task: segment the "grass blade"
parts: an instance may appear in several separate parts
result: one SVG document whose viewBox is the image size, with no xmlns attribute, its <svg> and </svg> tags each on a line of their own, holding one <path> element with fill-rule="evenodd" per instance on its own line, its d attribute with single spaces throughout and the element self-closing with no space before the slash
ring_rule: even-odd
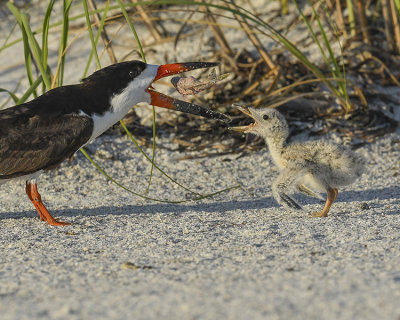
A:
<svg viewBox="0 0 400 320">
<path fill-rule="evenodd" d="M 33 82 L 32 63 L 32 59 L 31 50 L 29 46 L 29 43 L 26 31 L 24 27 L 22 19 L 22 15 L 16 7 L 11 3 L 7 3 L 7 6 L 11 12 L 12 12 L 16 19 L 19 26 L 20 26 L 22 37 L 24 49 L 24 56 L 26 73 L 28 78 L 29 83 L 31 86 Z M 38 96 L 36 91 L 34 91 L 34 95 L 35 99 Z"/>
<path fill-rule="evenodd" d="M 139 50 L 141 56 L 144 63 L 145 62 L 146 64 L 146 60 L 144 52 L 139 38 L 133 25 L 125 8 L 121 1 L 122 0 L 117 0 L 117 2 L 128 24 L 128 25 L 136 40 Z M 139 2 L 135 4 L 137 5 L 141 4 Z"/>
<path fill-rule="evenodd" d="M 150 162 L 152 162 L 152 160 L 143 150 L 139 145 L 131 133 L 126 126 L 122 120 L 121 124 L 128 136 L 145 158 Z M 191 190 L 180 183 L 171 177 L 153 162 L 154 167 L 158 170 L 168 179 L 172 182 L 176 184 L 185 190 L 191 192 L 189 193 L 200 195 L 200 194 Z"/>
<path fill-rule="evenodd" d="M 238 185 L 227 188 L 208 194 L 197 197 L 192 199 L 186 200 L 180 200 L 172 201 L 154 198 L 143 195 L 133 191 L 120 183 L 114 179 L 103 170 L 87 153 L 82 147 L 80 150 L 96 169 L 102 173 L 108 180 L 130 193 L 136 196 L 144 199 L 163 203 L 178 204 L 193 201 L 200 200 L 212 197 L 221 193 L 236 189 L 241 188 L 241 185 Z"/>
<path fill-rule="evenodd" d="M 140 40 L 134 27 L 130 19 L 124 6 L 120 0 L 117 0 L 117 2 L 135 38 L 137 43 L 142 60 L 146 63 L 146 59 L 145 56 Z M 156 130 L 155 115 L 156 115 L 154 106 L 152 106 L 153 122 L 153 139 L 152 154 L 151 169 L 148 184 L 146 191 L 146 193 L 148 193 L 150 186 L 154 168 L 155 157 L 156 143 Z"/>
<path fill-rule="evenodd" d="M 14 103 L 17 103 L 19 99 L 14 93 L 6 89 L 2 88 L 0 88 L 0 92 L 4 92 L 10 95 L 11 98 L 13 99 Z"/>
<path fill-rule="evenodd" d="M 29 97 L 42 82 L 43 84 L 43 80 L 41 74 L 32 84 L 29 88 L 24 94 L 17 102 L 16 104 L 18 105 L 19 104 L 26 102 L 26 101 Z"/>
<path fill-rule="evenodd" d="M 82 77 L 85 78 L 88 72 L 93 56 L 94 55 L 96 54 L 97 58 L 96 62 L 98 60 L 98 56 L 96 48 L 102 32 L 105 22 L 106 17 L 109 10 L 109 0 L 107 0 L 106 5 L 106 6 L 104 9 L 103 15 L 98 28 L 98 33 L 97 31 L 96 37 L 94 41 L 94 46 L 92 42 L 92 50 L 89 56 L 89 58 L 85 68 L 84 73 Z"/>
<path fill-rule="evenodd" d="M 48 63 L 48 37 L 50 21 L 50 18 L 54 4 L 55 4 L 55 0 L 50 0 L 49 4 L 46 11 L 43 21 L 42 40 L 42 60 L 45 72 L 46 71 L 47 73 Z"/>
<path fill-rule="evenodd" d="M 350 32 L 352 36 L 355 36 L 356 34 L 355 24 L 356 24 L 355 20 L 355 16 L 354 11 L 352 0 L 346 0 L 347 9 L 348 13 L 350 28 Z"/>
<path fill-rule="evenodd" d="M 63 83 L 64 76 L 65 58 L 65 50 L 67 45 L 69 29 L 69 12 L 72 2 L 72 0 L 64 0 L 63 3 L 63 24 L 62 22 L 63 27 L 62 29 L 60 42 L 59 53 L 60 66 L 58 71 L 57 78 L 57 86 L 61 86 Z"/>
<path fill-rule="evenodd" d="M 398 12 L 399 17 L 400 15 L 400 0 L 394 0 L 396 8 Z"/>
<path fill-rule="evenodd" d="M 93 31 L 92 31 L 90 19 L 89 15 L 87 2 L 86 0 L 82 0 L 82 3 L 84 8 L 86 20 L 86 22 L 89 34 L 90 39 L 92 46 L 92 52 L 95 57 L 96 63 L 98 69 L 101 69 L 101 66 L 100 61 L 98 56 L 96 47 L 96 43 L 93 36 Z M 101 33 L 100 31 L 99 29 L 99 33 Z"/>
<path fill-rule="evenodd" d="M 27 36 L 32 52 L 33 56 L 40 71 L 47 90 L 51 90 L 51 82 L 49 76 L 44 67 L 41 58 L 42 56 L 41 51 L 37 42 L 33 34 L 31 29 L 26 15 L 25 14 L 21 14 L 21 20 Z"/>
<path fill-rule="evenodd" d="M 302 18 L 306 25 L 314 41 L 317 45 L 326 64 L 329 70 L 332 75 L 332 77 L 342 79 L 344 78 L 338 65 L 336 58 L 329 40 L 318 14 L 316 12 L 313 4 L 309 3 L 313 13 L 323 40 L 324 46 L 327 51 L 329 56 L 328 57 L 318 38 L 314 32 L 310 23 L 304 14 L 297 1 L 296 0 L 292 0 Z M 348 96 L 346 82 L 337 82 L 339 89 L 335 87 L 334 92 L 342 98 L 342 105 L 347 111 L 352 108 L 348 100 Z M 340 47 L 341 47 L 339 39 L 336 40 L 339 42 Z M 334 88 L 332 86 L 331 90 Z"/>
</svg>

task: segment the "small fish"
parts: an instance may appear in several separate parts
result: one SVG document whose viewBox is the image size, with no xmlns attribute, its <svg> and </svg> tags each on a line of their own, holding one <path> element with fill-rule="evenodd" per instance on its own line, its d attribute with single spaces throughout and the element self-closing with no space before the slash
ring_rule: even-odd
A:
<svg viewBox="0 0 400 320">
<path fill-rule="evenodd" d="M 214 85 L 218 82 L 223 80 L 229 76 L 229 73 L 224 74 L 219 76 L 216 75 L 215 69 L 212 69 L 208 76 L 208 79 L 205 81 L 198 81 L 195 77 L 191 76 L 187 77 L 173 77 L 170 82 L 173 84 L 177 91 L 185 97 L 191 95 L 195 95 L 202 91 L 206 90 Z"/>
</svg>

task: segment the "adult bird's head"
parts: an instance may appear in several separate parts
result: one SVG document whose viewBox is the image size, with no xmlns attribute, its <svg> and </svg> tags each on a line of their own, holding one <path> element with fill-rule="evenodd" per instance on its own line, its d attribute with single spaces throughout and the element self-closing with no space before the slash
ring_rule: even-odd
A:
<svg viewBox="0 0 400 320">
<path fill-rule="evenodd" d="M 82 80 L 82 86 L 91 87 L 101 94 L 104 93 L 109 95 L 111 107 L 116 111 L 129 109 L 138 103 L 143 102 L 156 106 L 202 116 L 208 118 L 221 120 L 225 122 L 231 122 L 227 116 L 212 110 L 167 96 L 154 90 L 152 84 L 161 78 L 177 74 L 196 69 L 214 67 L 218 63 L 202 62 L 197 62 L 177 63 L 161 65 L 153 65 L 138 61 L 129 61 L 112 65 L 104 68 L 94 73 L 90 76 Z M 99 89 L 105 91 L 100 93 Z"/>
</svg>

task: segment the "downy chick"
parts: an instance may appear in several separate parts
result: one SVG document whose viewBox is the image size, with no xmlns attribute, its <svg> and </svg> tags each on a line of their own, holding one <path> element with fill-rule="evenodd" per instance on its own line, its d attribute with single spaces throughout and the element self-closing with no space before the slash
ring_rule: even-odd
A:
<svg viewBox="0 0 400 320">
<path fill-rule="evenodd" d="M 311 196 L 321 198 L 315 191 L 327 192 L 327 197 L 325 205 L 321 211 L 312 213 L 313 217 L 326 217 L 338 194 L 338 187 L 349 185 L 362 175 L 365 165 L 365 158 L 342 146 L 321 140 L 304 142 L 287 143 L 289 132 L 288 125 L 283 115 L 275 109 L 267 108 L 248 108 L 238 107 L 241 111 L 256 121 L 248 126 L 234 127 L 231 130 L 247 133 L 252 133 L 264 138 L 268 146 L 273 161 L 281 171 L 278 177 L 274 182 L 272 187 L 273 195 L 278 203 L 287 207 L 298 210 L 302 208 L 292 196 L 297 190 Z"/>
</svg>

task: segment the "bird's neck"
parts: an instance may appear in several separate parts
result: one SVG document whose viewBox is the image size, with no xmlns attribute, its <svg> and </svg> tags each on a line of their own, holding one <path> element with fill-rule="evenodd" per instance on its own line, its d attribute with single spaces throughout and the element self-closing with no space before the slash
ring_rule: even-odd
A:
<svg viewBox="0 0 400 320">
<path fill-rule="evenodd" d="M 143 102 L 150 103 L 150 95 L 144 91 L 137 91 L 134 86 L 129 86 L 120 93 L 119 93 L 110 97 L 108 103 L 109 107 L 104 113 L 100 114 L 96 114 L 96 113 L 92 116 L 94 121 L 94 129 L 90 141 L 94 139 L 120 120 L 128 113 L 130 109 L 138 103 Z"/>
<path fill-rule="evenodd" d="M 283 161 L 282 158 L 282 153 L 283 149 L 286 145 L 286 137 L 282 136 L 278 136 L 280 137 L 268 137 L 265 139 L 269 149 L 272 159 L 276 166 L 280 168 L 284 167 Z"/>
</svg>

